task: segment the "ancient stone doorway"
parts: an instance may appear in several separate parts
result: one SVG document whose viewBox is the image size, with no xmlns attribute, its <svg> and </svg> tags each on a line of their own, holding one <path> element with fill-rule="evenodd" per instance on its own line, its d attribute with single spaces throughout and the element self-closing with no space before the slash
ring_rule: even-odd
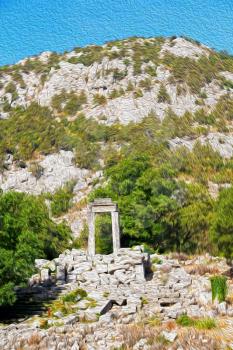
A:
<svg viewBox="0 0 233 350">
<path fill-rule="evenodd" d="M 89 229 L 88 246 L 88 254 L 91 255 L 95 255 L 96 248 L 95 245 L 95 215 L 98 213 L 111 213 L 112 227 L 112 235 L 113 249 L 113 253 L 117 253 L 120 247 L 120 241 L 119 218 L 119 214 L 117 204 L 112 202 L 113 201 L 109 198 L 105 198 L 101 199 L 97 199 L 95 200 L 91 203 L 90 204 L 88 208 L 88 225 Z"/>
</svg>

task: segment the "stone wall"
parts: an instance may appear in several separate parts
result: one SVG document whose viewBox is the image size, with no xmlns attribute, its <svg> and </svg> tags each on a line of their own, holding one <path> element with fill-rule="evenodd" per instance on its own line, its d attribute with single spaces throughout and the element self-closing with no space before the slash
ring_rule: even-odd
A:
<svg viewBox="0 0 233 350">
<path fill-rule="evenodd" d="M 73 249 L 70 251 L 68 250 L 52 261 L 42 260 L 40 259 L 36 260 L 36 266 L 39 270 L 39 274 L 34 275 L 30 280 L 30 286 L 39 282 L 50 284 L 52 282 L 57 284 L 76 283 L 81 287 L 84 288 L 91 284 L 93 288 L 100 286 L 109 286 L 109 288 L 113 286 L 118 286 L 121 284 L 128 284 L 134 281 L 145 281 L 145 269 L 149 264 L 149 255 L 142 252 L 142 248 L 140 246 L 132 250 L 128 248 L 120 248 L 117 254 L 103 255 L 88 256 L 86 252 L 81 250 Z"/>
</svg>

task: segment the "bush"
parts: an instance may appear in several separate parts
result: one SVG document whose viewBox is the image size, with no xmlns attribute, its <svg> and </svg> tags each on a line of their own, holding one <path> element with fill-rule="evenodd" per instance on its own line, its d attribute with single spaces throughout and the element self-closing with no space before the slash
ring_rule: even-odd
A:
<svg viewBox="0 0 233 350">
<path fill-rule="evenodd" d="M 146 91 L 150 91 L 152 86 L 152 82 L 151 79 L 147 78 L 144 78 L 146 79 L 140 81 L 139 83 L 139 87 L 145 89 Z"/>
<path fill-rule="evenodd" d="M 0 253 L 1 257 L 0 262 L 0 305 L 4 305 L 13 304 L 16 299 L 15 291 L 14 287 L 20 285 L 24 284 L 34 271 L 34 262 L 35 258 L 44 258 L 51 259 L 55 257 L 69 246 L 69 241 L 71 237 L 69 228 L 63 224 L 58 225 L 50 220 L 47 209 L 42 199 L 22 193 L 9 192 L 0 195 Z"/>
<path fill-rule="evenodd" d="M 227 292 L 227 278 L 224 276 L 214 276 L 210 278 L 212 294 L 212 301 L 213 301 L 217 298 L 220 303 L 226 300 Z"/>
<path fill-rule="evenodd" d="M 107 100 L 105 96 L 104 95 L 96 94 L 93 96 L 93 101 L 95 105 L 105 105 L 107 102 Z"/>
<path fill-rule="evenodd" d="M 164 85 L 162 84 L 161 83 L 157 98 L 157 101 L 160 103 L 166 103 L 170 104 L 171 103 L 171 99 Z"/>
<path fill-rule="evenodd" d="M 57 110 L 57 112 L 61 113 L 62 111 L 67 115 L 71 115 L 75 114 L 82 109 L 83 104 L 87 103 L 87 98 L 85 93 L 83 90 L 80 94 L 76 94 L 73 92 L 68 93 L 64 91 L 59 94 L 53 96 L 52 101 L 51 103 L 53 108 Z"/>
<path fill-rule="evenodd" d="M 85 299 L 83 298 L 87 297 L 87 292 L 85 290 L 81 289 L 77 289 L 75 290 L 70 292 L 66 294 L 62 297 L 62 301 L 65 302 L 71 302 L 73 303 L 80 300 L 81 299 Z"/>
<path fill-rule="evenodd" d="M 117 68 L 113 70 L 113 80 L 116 81 L 114 82 L 119 81 L 123 79 L 127 76 L 127 70 L 125 71 L 121 71 Z"/>
<path fill-rule="evenodd" d="M 29 170 L 32 174 L 37 180 L 42 176 L 44 172 L 44 168 L 37 162 L 32 162 L 30 165 Z"/>
<path fill-rule="evenodd" d="M 72 115 L 76 113 L 81 110 L 82 106 L 88 101 L 84 92 L 82 92 L 78 95 L 73 94 L 75 93 L 71 93 L 67 95 L 67 101 L 65 105 L 64 110 L 65 114 L 70 115 Z"/>
<path fill-rule="evenodd" d="M 59 149 L 68 147 L 66 135 L 63 125 L 54 120 L 48 108 L 42 107 L 35 103 L 34 103 L 27 108 L 17 108 L 13 110 L 9 119 L 4 120 L 0 120 L 1 135 L 0 140 L 0 151 L 11 153 L 14 155 L 15 160 L 27 160 L 32 158 L 35 152 L 41 152 L 46 154 L 58 151 Z"/>
<path fill-rule="evenodd" d="M 14 83 L 13 82 L 9 82 L 5 88 L 5 93 L 7 93 L 14 94 L 16 91 L 16 87 Z"/>
<path fill-rule="evenodd" d="M 66 213 L 71 206 L 72 204 L 72 199 L 74 195 L 73 192 L 74 186 L 75 188 L 76 181 L 70 181 L 56 192 L 52 195 L 48 195 L 48 197 L 51 201 L 51 207 L 52 215 L 56 217 L 60 216 L 62 214 Z"/>
<path fill-rule="evenodd" d="M 73 242 L 72 247 L 76 249 L 87 249 L 88 247 L 88 243 L 89 229 L 87 224 L 85 223 L 83 228 L 80 233 L 80 234 Z"/>
<path fill-rule="evenodd" d="M 180 316 L 179 316 L 176 321 L 178 325 L 185 327 L 189 327 L 194 325 L 194 320 L 190 318 L 190 317 L 185 314 L 184 314 Z"/>
<path fill-rule="evenodd" d="M 179 316 L 176 321 L 178 325 L 182 326 L 183 327 L 193 327 L 202 330 L 209 330 L 217 327 L 216 321 L 214 319 L 210 318 L 205 318 L 195 319 L 191 318 L 185 314 L 184 314 L 180 316 Z"/>
<path fill-rule="evenodd" d="M 212 223 L 212 227 L 211 229 L 213 241 L 216 245 L 217 249 L 217 253 L 218 253 L 226 257 L 230 262 L 233 257 L 233 247 L 232 243 L 233 227 L 233 188 L 232 188 L 222 190 L 216 204 L 214 215 Z"/>
</svg>

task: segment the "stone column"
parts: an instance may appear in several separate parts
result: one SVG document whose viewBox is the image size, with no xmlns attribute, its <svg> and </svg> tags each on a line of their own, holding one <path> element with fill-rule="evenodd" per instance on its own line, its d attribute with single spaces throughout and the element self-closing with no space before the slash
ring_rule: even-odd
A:
<svg viewBox="0 0 233 350">
<path fill-rule="evenodd" d="M 91 209 L 88 213 L 88 225 L 89 229 L 88 246 L 88 253 L 90 256 L 94 256 L 95 254 L 95 213 L 91 212 L 93 211 Z"/>
<path fill-rule="evenodd" d="M 112 232 L 113 248 L 113 252 L 116 253 L 117 253 L 120 247 L 120 237 L 119 220 L 119 215 L 118 211 L 113 211 L 111 212 L 112 224 Z"/>
</svg>

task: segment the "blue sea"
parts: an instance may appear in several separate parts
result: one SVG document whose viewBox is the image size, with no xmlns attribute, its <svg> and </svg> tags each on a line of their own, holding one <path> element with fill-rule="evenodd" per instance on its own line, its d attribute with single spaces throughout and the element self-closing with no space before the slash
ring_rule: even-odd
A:
<svg viewBox="0 0 233 350">
<path fill-rule="evenodd" d="M 0 65 L 15 63 L 20 59 L 47 50 L 62 52 L 77 46 L 83 46 L 89 44 L 101 44 L 110 40 L 124 38 L 130 36 L 160 36 L 183 35 L 191 37 L 219 50 L 225 50 L 233 54 L 233 0 L 102 0 L 0 0 Z"/>
</svg>

